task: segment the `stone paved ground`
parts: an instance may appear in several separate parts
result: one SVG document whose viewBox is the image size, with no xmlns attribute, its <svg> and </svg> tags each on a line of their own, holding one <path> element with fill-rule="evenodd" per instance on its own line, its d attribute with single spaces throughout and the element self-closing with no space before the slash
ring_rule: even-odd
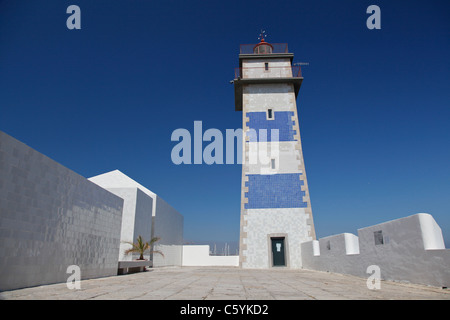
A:
<svg viewBox="0 0 450 320">
<path fill-rule="evenodd" d="M 0 299 L 37 300 L 46 299 L 55 300 L 59 299 L 72 300 L 99 299 L 104 300 L 113 299 L 186 300 L 288 300 L 295 299 L 308 300 L 312 299 L 325 300 L 354 300 L 393 299 L 397 300 L 420 299 L 431 299 L 435 300 L 450 299 L 450 290 L 440 288 L 386 281 L 382 281 L 380 290 L 369 290 L 366 285 L 366 279 L 352 276 L 315 271 L 305 270 L 274 269 L 260 270 L 244 269 L 229 267 L 168 267 L 151 269 L 147 272 L 81 281 L 81 290 L 69 290 L 65 283 L 35 287 L 11 291 L 0 292 Z"/>
</svg>

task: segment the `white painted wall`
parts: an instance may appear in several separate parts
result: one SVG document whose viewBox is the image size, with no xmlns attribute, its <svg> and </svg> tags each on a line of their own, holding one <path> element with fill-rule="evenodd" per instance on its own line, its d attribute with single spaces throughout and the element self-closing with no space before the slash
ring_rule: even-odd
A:
<svg viewBox="0 0 450 320">
<path fill-rule="evenodd" d="M 144 241 L 149 241 L 151 237 L 152 213 L 153 199 L 136 187 L 132 187 L 128 188 L 105 188 L 105 189 L 118 196 L 124 199 L 124 205 L 122 219 L 120 242 L 120 249 L 118 259 L 120 261 L 130 261 L 139 258 L 139 254 L 135 253 L 125 255 L 125 251 L 131 247 L 130 242 L 135 243 L 139 235 L 141 235 Z M 146 259 L 150 259 L 150 255 L 145 253 L 144 258 Z"/>
<path fill-rule="evenodd" d="M 154 200 L 147 194 L 138 188 L 136 188 L 136 204 L 135 208 L 134 231 L 133 236 L 134 242 L 141 235 L 144 241 L 149 241 L 152 237 L 151 231 L 152 225 L 152 212 L 153 204 Z M 150 254 L 144 254 L 144 259 L 150 259 Z M 134 254 L 133 258 L 139 258 L 139 254 Z"/>
<path fill-rule="evenodd" d="M 450 287 L 450 250 L 444 248 L 441 230 L 432 216 L 425 213 L 422 213 L 364 228 L 358 230 L 358 237 L 350 234 L 341 234 L 318 239 L 320 254 L 317 249 L 317 241 L 304 242 L 301 246 L 303 268 L 349 274 L 368 278 L 367 268 L 371 265 L 376 265 L 380 267 L 382 279 L 399 281 L 443 287 Z M 376 245 L 374 232 L 382 232 L 383 244 Z"/>
<path fill-rule="evenodd" d="M 123 199 L 124 199 L 123 213 L 122 218 L 120 238 L 120 248 L 118 258 L 119 261 L 124 260 L 132 260 L 132 255 L 124 256 L 124 251 L 132 246 L 124 243 L 125 242 L 135 242 L 134 235 L 135 209 L 136 205 L 136 188 L 111 188 L 105 190 L 107 190 Z"/>
<path fill-rule="evenodd" d="M 161 251 L 164 256 L 158 254 L 145 256 L 146 258 L 153 259 L 153 267 L 164 266 L 181 265 L 183 236 L 183 216 L 176 210 L 161 198 L 151 191 L 118 170 L 114 170 L 88 179 L 93 182 L 124 197 L 126 204 L 126 212 L 122 226 L 122 241 L 127 241 L 131 238 L 135 241 L 139 235 L 143 235 L 144 241 L 148 241 L 153 237 L 161 237 L 160 241 L 156 243 L 155 250 Z M 124 256 L 123 251 L 128 245 L 122 243 L 122 249 L 120 259 L 126 260 L 135 259 L 137 256 Z"/>
<path fill-rule="evenodd" d="M 183 255 L 183 259 L 182 266 L 228 266 L 239 267 L 239 256 L 213 256 L 209 255 L 210 249 L 209 245 L 184 245 L 182 248 Z"/>
<path fill-rule="evenodd" d="M 155 248 L 163 252 L 164 256 L 157 254 L 153 255 L 153 267 L 168 266 L 180 266 L 182 263 L 183 229 L 184 219 L 182 215 L 161 198 L 157 195 L 156 200 L 156 211 L 154 217 L 154 237 L 160 237 L 160 240 Z"/>
<path fill-rule="evenodd" d="M 104 188 L 138 188 L 149 196 L 153 199 L 153 207 L 152 212 L 154 213 L 156 209 L 156 194 L 118 170 L 114 170 L 109 172 L 92 177 L 87 179 L 97 184 L 102 186 Z"/>
<path fill-rule="evenodd" d="M 422 214 L 418 214 L 424 247 L 425 250 L 434 250 L 445 249 L 445 246 L 441 228 L 439 226 L 431 215 L 424 213 L 420 213 Z"/>
</svg>

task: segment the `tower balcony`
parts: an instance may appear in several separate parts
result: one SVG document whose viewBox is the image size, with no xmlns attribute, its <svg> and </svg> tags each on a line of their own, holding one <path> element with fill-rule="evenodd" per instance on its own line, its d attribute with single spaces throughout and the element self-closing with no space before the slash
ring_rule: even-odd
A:
<svg viewBox="0 0 450 320">
<path fill-rule="evenodd" d="M 264 66 L 259 66 L 245 67 L 235 68 L 235 79 L 257 79 L 280 78 L 302 78 L 301 67 L 299 66 L 272 66 L 266 65 Z"/>
</svg>

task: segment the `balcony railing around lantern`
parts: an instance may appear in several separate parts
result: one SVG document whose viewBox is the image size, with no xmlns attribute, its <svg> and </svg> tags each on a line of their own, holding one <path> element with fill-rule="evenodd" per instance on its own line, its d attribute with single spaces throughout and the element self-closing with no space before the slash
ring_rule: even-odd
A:
<svg viewBox="0 0 450 320">
<path fill-rule="evenodd" d="M 301 67 L 299 66 L 272 66 L 268 68 L 264 66 L 262 67 L 255 67 L 235 68 L 235 79 L 252 79 L 275 78 L 302 78 Z"/>
<path fill-rule="evenodd" d="M 258 44 L 241 44 L 240 47 L 240 54 L 269 54 L 284 53 L 288 53 L 288 44 L 286 43 L 274 43 L 266 44 L 272 47 L 272 49 L 268 52 L 264 52 L 261 50 L 256 50 L 255 52 L 255 48 L 262 44 L 260 43 Z"/>
</svg>

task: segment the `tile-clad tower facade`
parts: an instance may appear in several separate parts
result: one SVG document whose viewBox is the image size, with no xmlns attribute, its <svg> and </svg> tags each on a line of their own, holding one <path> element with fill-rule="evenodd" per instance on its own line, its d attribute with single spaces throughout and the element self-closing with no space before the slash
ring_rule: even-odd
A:
<svg viewBox="0 0 450 320">
<path fill-rule="evenodd" d="M 242 111 L 244 133 L 242 175 L 240 235 L 240 265 L 244 268 L 267 268 L 277 266 L 301 268 L 301 243 L 315 239 L 315 233 L 301 144 L 296 99 L 303 79 L 299 67 L 292 67 L 293 53 L 288 53 L 286 44 L 269 44 L 262 39 L 260 43 L 253 45 L 242 45 L 239 57 L 239 66 L 236 70 L 234 82 L 236 111 Z"/>
</svg>

